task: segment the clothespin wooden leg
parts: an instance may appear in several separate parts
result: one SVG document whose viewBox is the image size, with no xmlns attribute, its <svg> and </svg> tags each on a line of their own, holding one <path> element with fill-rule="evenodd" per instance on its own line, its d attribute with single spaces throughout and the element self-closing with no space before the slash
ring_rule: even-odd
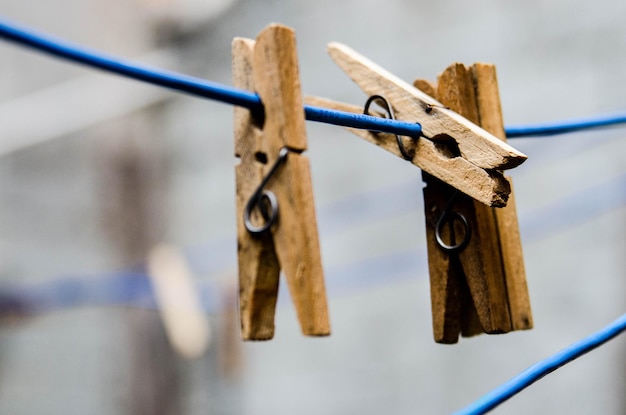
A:
<svg viewBox="0 0 626 415">
<path fill-rule="evenodd" d="M 453 202 L 453 210 L 467 219 L 471 237 L 470 242 L 459 253 L 444 252 L 436 241 L 436 228 L 446 204 L 450 203 L 451 193 L 449 186 L 428 175 L 423 175 L 427 185 L 424 190 L 432 300 L 434 337 L 439 343 L 456 343 L 460 332 L 464 337 L 482 333 L 504 333 L 512 330 L 530 328 L 532 324 L 518 230 L 505 231 L 504 227 L 517 228 L 514 204 L 503 213 L 497 209 L 490 208 L 462 194 L 457 195 Z M 422 80 L 415 81 L 415 86 L 430 94 L 435 94 L 440 102 L 470 120 L 482 126 L 499 137 L 504 136 L 494 70 L 487 69 L 490 65 L 475 65 L 470 72 L 462 64 L 454 64 L 442 72 L 437 88 Z M 462 234 L 468 230 L 458 229 L 453 233 Z"/>
<path fill-rule="evenodd" d="M 512 326 L 512 330 L 524 330 L 533 328 L 533 322 L 529 296 L 525 273 L 521 241 L 514 194 L 512 189 L 507 206 L 499 209 L 492 209 L 496 219 L 510 308 Z M 476 91 L 476 99 L 481 125 L 485 129 L 504 141 L 506 141 L 495 66 L 487 64 L 476 63 L 472 67 L 472 75 Z M 509 181 L 513 190 L 513 184 L 511 179 L 505 176 Z"/>
<path fill-rule="evenodd" d="M 237 109 L 235 113 L 235 153 L 241 160 L 236 170 L 237 186 L 238 243 L 240 282 L 240 308 L 243 339 L 270 339 L 275 328 L 273 324 L 279 272 L 281 268 L 286 277 L 302 330 L 305 335 L 321 336 L 330 334 L 328 314 L 308 159 L 301 153 L 307 148 L 294 31 L 281 25 L 271 25 L 258 36 L 256 42 L 237 38 L 233 44 L 233 63 L 235 78 L 235 86 L 258 92 L 264 105 L 264 114 L 251 114 L 245 110 Z M 252 234 L 242 217 L 244 210 L 261 183 L 271 175 L 263 190 L 273 193 L 278 207 L 276 222 L 266 231 Z M 268 220 L 257 213 L 255 218 L 254 209 L 251 221 Z M 273 169 L 279 159 L 283 160 L 279 167 Z"/>
<path fill-rule="evenodd" d="M 234 107 L 235 155 L 240 158 L 240 162 L 236 167 L 236 190 L 239 285 L 239 301 L 242 339 L 247 340 L 259 340 L 272 339 L 274 332 L 274 318 L 279 282 L 280 267 L 275 252 L 272 235 L 268 233 L 257 235 L 251 234 L 245 227 L 243 216 L 245 206 L 264 176 L 264 165 L 255 158 L 255 149 L 263 138 L 259 119 L 246 108 Z M 254 41 L 241 38 L 235 38 L 232 45 L 234 86 L 248 90 L 255 90 L 253 77 Z M 260 220 L 260 215 L 256 210 L 253 214 L 253 220 Z"/>
<path fill-rule="evenodd" d="M 446 252 L 438 245 L 436 233 L 437 225 L 443 211 L 455 193 L 454 189 L 424 172 L 423 177 L 427 185 L 424 190 L 427 248 L 428 252 L 433 328 L 434 340 L 439 343 L 450 344 L 458 342 L 459 334 L 466 336 L 483 332 L 482 326 L 478 322 L 477 312 L 470 292 L 459 254 Z M 442 227 L 441 238 L 451 244 L 459 243 L 458 238 L 464 237 L 466 230 L 455 220 L 448 226 Z M 468 212 L 458 212 L 466 216 Z M 454 204 L 457 211 L 460 205 Z M 478 289 L 486 290 L 485 286 Z"/>
</svg>

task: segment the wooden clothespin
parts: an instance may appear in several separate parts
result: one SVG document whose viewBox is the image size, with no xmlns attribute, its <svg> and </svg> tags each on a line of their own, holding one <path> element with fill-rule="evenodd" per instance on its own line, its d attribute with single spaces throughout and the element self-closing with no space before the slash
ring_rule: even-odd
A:
<svg viewBox="0 0 626 415">
<path fill-rule="evenodd" d="M 500 333 L 533 327 L 514 203 L 506 209 L 490 209 L 505 206 L 511 194 L 511 183 L 500 171 L 515 167 L 525 160 L 525 156 L 504 142 L 504 133 L 494 67 L 487 65 L 475 65 L 470 74 L 456 64 L 442 75 L 437 89 L 425 81 L 418 81 L 415 88 L 344 45 L 334 43 L 328 46 L 331 57 L 370 97 L 364 108 L 314 97 L 306 98 L 309 104 L 358 113 L 368 113 L 371 101 L 379 101 L 388 117 L 422 124 L 423 137 L 412 138 L 361 130 L 350 129 L 357 135 L 420 167 L 428 187 L 424 188 L 433 317 L 434 337 L 439 343 L 456 343 L 460 332 L 467 336 L 484 332 Z"/>
<path fill-rule="evenodd" d="M 235 154 L 241 161 L 236 167 L 236 187 L 238 235 L 239 295 L 242 336 L 244 340 L 270 340 L 274 333 L 274 318 L 280 271 L 284 271 L 303 334 L 313 336 L 329 336 L 330 328 L 308 159 L 302 154 L 307 146 L 294 30 L 280 25 L 271 25 L 260 33 L 256 40 L 237 38 L 232 42 L 234 86 L 254 91 L 260 95 L 264 108 L 264 114 L 254 114 L 244 108 L 236 108 L 234 116 Z"/>
<path fill-rule="evenodd" d="M 438 343 L 457 343 L 459 335 L 469 336 L 485 332 L 492 334 L 532 328 L 533 323 L 526 281 L 520 236 L 514 198 L 512 192 L 506 207 L 491 208 L 455 191 L 450 186 L 424 172 L 425 187 L 424 192 L 434 337 Z M 459 63 L 450 66 L 440 75 L 436 87 L 423 80 L 417 80 L 414 85 L 429 95 L 434 96 L 444 105 L 496 135 L 504 141 L 505 137 L 495 67 L 487 64 L 474 64 L 470 69 Z"/>
<path fill-rule="evenodd" d="M 351 130 L 357 135 L 403 158 L 464 193 L 489 206 L 505 206 L 510 192 L 509 183 L 499 171 L 516 167 L 525 160 L 526 156 L 468 120 L 447 108 L 438 101 L 415 88 L 348 47 L 338 43 L 331 43 L 328 48 L 330 56 L 347 75 L 369 96 L 380 96 L 392 108 L 396 118 L 403 121 L 421 123 L 423 138 L 402 137 L 363 130 Z M 320 98 L 311 97 L 306 99 L 309 104 L 351 112 L 362 113 L 364 108 Z"/>
</svg>

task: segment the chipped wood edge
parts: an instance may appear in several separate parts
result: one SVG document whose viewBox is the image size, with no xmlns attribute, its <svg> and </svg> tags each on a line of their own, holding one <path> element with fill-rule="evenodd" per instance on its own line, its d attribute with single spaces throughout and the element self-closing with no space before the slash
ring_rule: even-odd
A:
<svg viewBox="0 0 626 415">
<path fill-rule="evenodd" d="M 416 140 L 404 137 L 404 144 L 408 151 L 414 155 L 410 162 L 430 174 L 447 183 L 471 197 L 489 206 L 502 206 L 506 205 L 510 191 L 508 182 L 501 173 L 494 171 L 488 171 L 478 167 L 461 157 L 452 157 L 430 140 L 423 138 Z M 394 134 L 373 133 L 366 130 L 348 128 L 349 131 L 365 140 L 378 146 L 401 158 L 402 158 Z M 308 96 L 305 100 L 306 104 L 353 113 L 362 113 L 362 108 L 354 105 L 342 103 L 324 98 Z"/>
<path fill-rule="evenodd" d="M 425 135 L 432 138 L 442 135 L 449 136 L 456 141 L 464 158 L 481 168 L 502 170 L 515 167 L 522 163 L 527 157 L 522 153 L 498 139 L 491 134 L 452 111 L 446 108 L 437 101 L 397 77 L 345 45 L 335 42 L 328 45 L 328 52 L 337 65 L 368 95 L 379 94 L 385 96 L 393 105 L 398 119 L 409 122 L 420 122 Z"/>
</svg>

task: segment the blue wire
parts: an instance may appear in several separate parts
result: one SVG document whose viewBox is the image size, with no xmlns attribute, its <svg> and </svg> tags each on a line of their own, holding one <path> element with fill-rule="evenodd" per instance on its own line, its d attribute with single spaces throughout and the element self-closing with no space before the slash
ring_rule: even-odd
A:
<svg viewBox="0 0 626 415">
<path fill-rule="evenodd" d="M 506 134 L 508 138 L 539 136 L 546 136 L 562 134 L 594 128 L 603 127 L 624 123 L 626 123 L 626 113 L 618 113 L 616 114 L 604 115 L 595 117 L 576 120 L 572 120 L 557 122 L 527 126 L 512 126 L 506 127 Z"/>
<path fill-rule="evenodd" d="M 176 73 L 131 63 L 102 53 L 86 49 L 34 31 L 0 19 L 0 37 L 54 56 L 142 81 L 195 95 L 245 107 L 254 110 L 262 110 L 262 104 L 258 95 L 248 91 L 241 90 L 217 83 Z"/>
<path fill-rule="evenodd" d="M 530 367 L 504 384 L 485 395 L 467 407 L 459 411 L 454 413 L 454 415 L 473 415 L 484 414 L 528 387 L 535 382 L 564 365 L 587 353 L 604 344 L 618 335 L 626 331 L 626 313 L 616 320 L 599 331 L 573 344 L 554 355 Z"/>
<path fill-rule="evenodd" d="M 247 108 L 253 111 L 262 111 L 263 107 L 260 97 L 256 93 L 194 77 L 128 62 L 115 57 L 81 47 L 34 31 L 0 19 L 0 37 L 54 56 L 131 78 L 193 95 Z M 421 136 L 421 124 L 412 123 L 327 109 L 304 104 L 305 117 L 309 120 L 342 126 L 416 137 Z M 622 113 L 617 115 L 600 116 L 593 118 L 527 126 L 513 126 L 505 128 L 506 134 L 510 138 L 553 135 L 573 132 L 580 130 L 626 123 L 626 114 Z"/>
<path fill-rule="evenodd" d="M 260 97 L 255 93 L 198 78 L 136 64 L 71 44 L 44 34 L 40 34 L 4 20 L 0 18 L 0 37 L 51 55 L 141 81 L 157 85 L 193 95 L 247 108 L 253 111 L 262 112 L 263 106 Z M 340 126 L 372 130 L 407 136 L 417 137 L 421 136 L 421 125 L 417 123 L 411 123 L 371 116 L 350 113 L 305 105 L 304 109 L 306 119 Z"/>
<path fill-rule="evenodd" d="M 263 105 L 259 96 L 252 92 L 189 76 L 130 63 L 111 56 L 79 47 L 0 20 L 0 37 L 58 57 L 142 81 L 198 96 L 248 108 L 253 111 L 263 111 Z M 572 345 L 553 356 L 530 367 L 522 373 L 455 414 L 460 415 L 484 414 L 558 368 L 604 344 L 626 330 L 626 313 L 614 322 L 600 331 Z M 341 126 L 366 129 L 408 136 L 421 136 L 421 128 L 420 124 L 415 124 L 304 105 L 306 119 Z M 616 114 L 586 119 L 528 126 L 514 126 L 506 128 L 506 134 L 509 138 L 553 135 L 567 133 L 587 129 L 626 123 L 626 114 Z"/>
</svg>

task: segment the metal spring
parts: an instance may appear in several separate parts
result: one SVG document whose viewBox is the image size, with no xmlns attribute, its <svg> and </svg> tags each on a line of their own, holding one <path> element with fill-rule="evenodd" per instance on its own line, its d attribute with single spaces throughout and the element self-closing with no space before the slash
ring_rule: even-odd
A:
<svg viewBox="0 0 626 415">
<path fill-rule="evenodd" d="M 395 116 L 392 108 L 387 99 L 380 95 L 373 95 L 368 98 L 365 104 L 363 113 L 366 115 L 372 115 L 369 113 L 369 109 L 372 103 L 375 102 L 379 105 L 386 111 L 388 119 L 395 120 Z M 395 134 L 396 140 L 401 154 L 404 159 L 409 161 L 413 159 L 413 155 L 410 154 L 405 148 L 400 136 L 397 134 Z M 369 132 L 377 133 L 373 131 Z"/>
<path fill-rule="evenodd" d="M 452 207 L 460 192 L 456 189 L 455 191 L 447 203 L 442 213 L 436 222 L 435 233 L 437 243 L 442 250 L 448 253 L 458 253 L 464 250 L 470 242 L 471 236 L 471 228 L 467 219 L 463 214 L 452 210 Z M 464 228 L 464 232 L 462 240 L 459 243 L 455 242 L 454 223 L 455 218 L 456 219 L 460 220 Z M 446 223 L 450 224 L 451 245 L 445 243 L 442 236 L 443 227 Z"/>
<path fill-rule="evenodd" d="M 268 173 L 263 179 L 246 204 L 243 214 L 244 224 L 247 230 L 253 234 L 260 234 L 269 230 L 272 225 L 276 222 L 279 212 L 279 207 L 277 199 L 274 193 L 268 190 L 263 189 L 276 172 L 280 166 L 286 162 L 289 152 L 287 146 L 280 149 L 278 157 Z M 255 208 L 259 209 L 265 222 L 261 226 L 256 226 L 252 223 L 251 218 L 252 212 Z M 266 207 L 269 203 L 270 210 Z"/>
</svg>

